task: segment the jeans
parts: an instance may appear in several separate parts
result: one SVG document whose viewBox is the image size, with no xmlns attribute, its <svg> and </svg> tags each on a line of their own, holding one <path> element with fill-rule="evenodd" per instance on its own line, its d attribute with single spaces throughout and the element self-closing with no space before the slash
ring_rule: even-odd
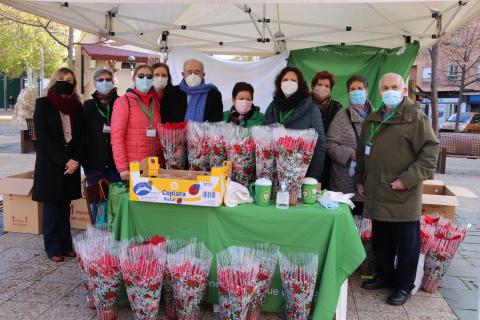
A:
<svg viewBox="0 0 480 320">
<path fill-rule="evenodd" d="M 414 288 L 414 284 L 420 251 L 420 226 L 419 221 L 411 222 L 387 222 L 372 220 L 373 249 L 376 260 L 376 268 L 377 276 L 386 282 L 392 284 L 396 289 L 400 289 L 409 292 Z M 395 269 L 395 257 L 397 257 L 397 264 Z"/>
<path fill-rule="evenodd" d="M 44 243 L 46 252 L 49 257 L 60 256 L 73 250 L 72 239 L 70 231 L 70 200 L 58 202 L 47 202 L 43 203 L 43 215 L 42 219 Z"/>
</svg>

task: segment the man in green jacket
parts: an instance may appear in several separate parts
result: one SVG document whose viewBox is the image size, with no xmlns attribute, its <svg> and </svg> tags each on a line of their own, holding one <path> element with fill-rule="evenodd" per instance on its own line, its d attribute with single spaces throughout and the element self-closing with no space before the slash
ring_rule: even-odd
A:
<svg viewBox="0 0 480 320">
<path fill-rule="evenodd" d="M 402 305 L 407 301 L 413 288 L 420 251 L 420 226 L 419 221 L 421 213 L 422 185 L 423 181 L 431 177 L 435 169 L 438 156 L 439 144 L 426 115 L 419 111 L 416 104 L 407 97 L 407 88 L 401 76 L 393 73 L 387 73 L 380 80 L 380 89 L 383 105 L 380 110 L 368 116 L 363 127 L 357 148 L 357 163 L 355 181 L 357 190 L 364 198 L 364 217 L 372 219 L 373 246 L 376 257 L 376 277 L 362 284 L 363 289 L 374 290 L 393 287 L 393 292 L 386 301 L 392 305 Z M 395 256 L 397 256 L 397 264 L 395 269 Z"/>
</svg>

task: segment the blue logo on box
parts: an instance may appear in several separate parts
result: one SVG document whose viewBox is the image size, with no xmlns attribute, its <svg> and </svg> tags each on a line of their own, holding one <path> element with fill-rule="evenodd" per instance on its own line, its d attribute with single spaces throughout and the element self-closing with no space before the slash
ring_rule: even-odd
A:
<svg viewBox="0 0 480 320">
<path fill-rule="evenodd" d="M 139 196 L 144 196 L 150 193 L 152 188 L 149 184 L 145 182 L 141 182 L 134 186 L 134 193 Z"/>
</svg>

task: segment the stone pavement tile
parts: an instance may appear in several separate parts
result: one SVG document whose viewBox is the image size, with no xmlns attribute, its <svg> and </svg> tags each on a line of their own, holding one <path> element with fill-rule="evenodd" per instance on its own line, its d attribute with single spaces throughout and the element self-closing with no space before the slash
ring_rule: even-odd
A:
<svg viewBox="0 0 480 320">
<path fill-rule="evenodd" d="M 17 245 L 22 242 L 26 240 L 28 240 L 36 236 L 36 235 L 31 234 L 21 233 L 8 232 L 0 236 L 0 243 L 7 243 L 15 245 Z"/>
<path fill-rule="evenodd" d="M 389 305 L 385 301 L 388 295 L 388 291 L 370 291 L 361 289 L 363 290 L 353 292 L 356 307 L 360 317 L 360 311 L 367 311 L 378 312 L 387 314 L 398 314 L 403 315 L 406 319 L 406 314 L 404 309 L 402 306 L 398 307 Z M 417 297 L 413 297 L 414 300 Z"/>
<path fill-rule="evenodd" d="M 0 279 L 0 303 L 4 302 L 17 294 L 33 284 L 33 281 L 23 281 L 7 279 Z"/>
<path fill-rule="evenodd" d="M 20 263 L 11 262 L 7 261 L 0 261 L 0 274 L 5 273 L 14 268 L 20 265 Z"/>
<path fill-rule="evenodd" d="M 457 255 L 452 260 L 449 266 L 449 267 L 456 266 L 472 266 L 472 263 L 466 258 L 465 258 L 462 256 Z"/>
<path fill-rule="evenodd" d="M 96 314 L 95 310 L 91 310 L 87 308 L 73 308 L 69 306 L 57 305 L 51 307 L 44 313 L 36 319 L 41 320 L 90 320 L 94 318 Z"/>
<path fill-rule="evenodd" d="M 458 320 L 458 318 L 455 314 L 451 313 L 453 314 L 443 314 L 423 315 L 416 315 L 410 316 L 410 314 L 408 320 Z"/>
<path fill-rule="evenodd" d="M 476 267 L 480 267 L 480 258 L 467 258 L 470 263 L 474 266 Z"/>
<path fill-rule="evenodd" d="M 480 252 L 480 246 L 478 244 L 474 243 L 465 243 L 465 242 L 461 244 L 460 248 L 463 252 L 463 250 L 467 251 Z"/>
<path fill-rule="evenodd" d="M 470 290 L 456 289 L 440 288 L 440 292 L 447 301 L 451 308 L 456 309 L 463 309 L 478 310 L 478 306 L 479 300 L 478 291 Z"/>
<path fill-rule="evenodd" d="M 41 279 L 42 282 L 63 283 L 77 285 L 81 283 L 81 273 L 80 269 L 76 266 L 61 266 Z"/>
<path fill-rule="evenodd" d="M 61 267 L 62 266 L 66 264 L 70 258 L 65 260 L 64 262 L 55 262 L 48 258 L 48 257 L 44 251 L 42 249 L 42 253 L 31 260 L 30 260 L 25 264 L 32 265 L 36 265 L 49 266 L 55 268 Z"/>
<path fill-rule="evenodd" d="M 36 281 L 41 279 L 56 269 L 56 267 L 50 265 L 32 264 L 20 264 L 20 265 L 12 269 L 5 273 L 0 274 L 0 279 L 8 279 L 27 280 Z"/>
<path fill-rule="evenodd" d="M 479 277 L 465 277 L 461 276 L 463 277 L 459 277 L 466 285 L 470 290 L 478 291 L 480 286 L 480 281 Z"/>
<path fill-rule="evenodd" d="M 472 258 L 480 259 L 480 252 L 478 251 L 469 251 L 460 249 L 461 251 L 462 256 L 464 256 L 468 261 L 471 257 Z"/>
<path fill-rule="evenodd" d="M 45 247 L 44 246 L 43 235 L 38 235 L 30 239 L 24 241 L 14 246 L 20 246 L 24 248 L 34 249 L 44 251 Z"/>
<path fill-rule="evenodd" d="M 437 291 L 433 293 L 431 293 L 423 291 L 421 289 L 417 291 L 417 292 L 414 296 L 422 297 L 437 298 L 442 298 L 441 294 Z"/>
<path fill-rule="evenodd" d="M 52 304 L 60 300 L 68 293 L 72 291 L 75 287 L 71 285 L 55 283 L 36 282 L 26 289 L 11 298 L 12 301 L 25 302 Z"/>
<path fill-rule="evenodd" d="M 5 261 L 22 263 L 30 260 L 37 256 L 38 256 L 44 253 L 43 252 L 39 250 L 21 248 L 17 248 L 13 247 L 15 248 L 10 248 L 0 253 L 0 261 Z"/>
<path fill-rule="evenodd" d="M 468 234 L 466 238 L 464 239 L 463 243 L 470 244 L 480 244 L 480 235 L 475 235 L 477 234 L 471 235 L 473 234 Z"/>
<path fill-rule="evenodd" d="M 11 243 L 7 242 L 0 242 L 0 253 L 4 252 L 4 251 L 13 247 L 13 245 Z"/>
<path fill-rule="evenodd" d="M 356 309 L 347 309 L 347 320 L 359 320 L 359 317 L 357 312 Z"/>
<path fill-rule="evenodd" d="M 64 295 L 60 301 L 57 303 L 60 305 L 71 306 L 69 307 L 76 308 L 84 308 L 88 309 L 86 301 L 86 296 L 84 290 L 84 288 L 80 285 L 76 287 L 71 291 Z"/>
<path fill-rule="evenodd" d="M 11 301 L 6 301 L 0 305 L 0 316 L 2 320 L 30 320 L 37 319 L 39 315 L 46 311 L 50 306 L 46 304 L 36 303 L 23 302 Z"/>
<path fill-rule="evenodd" d="M 431 318 L 424 318 L 427 319 L 442 319 L 446 317 L 448 319 L 456 319 L 455 315 L 447 303 L 443 298 L 433 298 L 427 297 L 415 296 L 408 300 L 404 307 L 410 319 L 423 319 L 421 317 L 433 317 Z"/>
<path fill-rule="evenodd" d="M 398 313 L 387 313 L 383 312 L 367 311 L 358 311 L 358 319 L 361 320 L 408 320 L 408 318 L 406 314 Z M 347 320 L 351 319 L 347 317 Z"/>
<path fill-rule="evenodd" d="M 465 285 L 465 284 L 459 277 L 455 276 L 450 276 L 446 275 L 448 276 L 444 276 L 439 285 L 440 288 L 447 288 L 462 289 L 467 290 L 470 288 Z"/>
<path fill-rule="evenodd" d="M 470 277 L 474 277 L 478 276 L 479 272 L 478 267 L 463 265 L 453 265 L 448 267 L 447 271 L 447 275 L 450 276 L 459 276 Z"/>
<path fill-rule="evenodd" d="M 480 316 L 478 311 L 468 310 L 454 310 L 455 313 L 459 319 L 460 320 L 476 320 L 480 319 Z"/>
</svg>

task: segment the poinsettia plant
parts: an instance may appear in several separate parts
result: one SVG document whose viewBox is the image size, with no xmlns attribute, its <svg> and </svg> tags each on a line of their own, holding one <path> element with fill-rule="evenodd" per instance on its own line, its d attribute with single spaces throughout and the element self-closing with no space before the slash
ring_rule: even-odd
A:
<svg viewBox="0 0 480 320">
<path fill-rule="evenodd" d="M 178 123 L 173 123 L 159 124 L 157 131 L 158 131 L 158 134 L 162 148 L 165 164 L 166 169 L 185 169 L 186 164 L 187 148 L 187 136 L 186 132 L 187 124 L 186 122 L 182 122 Z"/>
</svg>

